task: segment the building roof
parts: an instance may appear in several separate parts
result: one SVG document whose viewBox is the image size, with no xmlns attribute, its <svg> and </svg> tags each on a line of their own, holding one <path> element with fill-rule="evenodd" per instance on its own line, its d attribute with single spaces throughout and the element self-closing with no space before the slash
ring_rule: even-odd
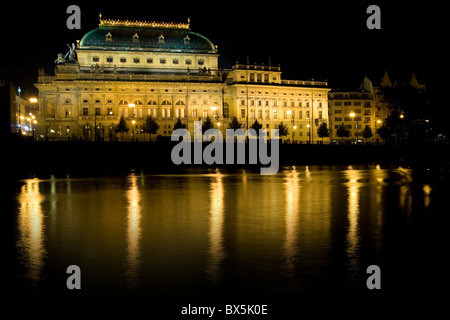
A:
<svg viewBox="0 0 450 320">
<path fill-rule="evenodd" d="M 217 49 L 210 40 L 203 36 L 190 30 L 189 23 L 176 23 L 156 22 L 102 19 L 100 14 L 100 20 L 99 27 L 85 34 L 80 42 L 79 49 L 115 50 L 120 51 L 172 52 L 193 53 L 217 53 Z"/>
</svg>

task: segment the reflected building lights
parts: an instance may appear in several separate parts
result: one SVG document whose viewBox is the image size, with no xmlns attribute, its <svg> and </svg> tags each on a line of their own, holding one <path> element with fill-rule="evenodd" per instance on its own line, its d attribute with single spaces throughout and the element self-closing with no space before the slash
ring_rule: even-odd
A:
<svg viewBox="0 0 450 320">
<path fill-rule="evenodd" d="M 129 176 L 129 188 L 127 191 L 126 195 L 128 203 L 127 212 L 127 238 L 126 261 L 126 277 L 129 287 L 132 288 L 136 287 L 138 284 L 139 271 L 138 273 L 140 262 L 139 258 L 140 252 L 141 224 L 141 211 L 142 209 L 140 204 L 141 198 L 137 182 L 137 178 L 134 173 Z"/>
<path fill-rule="evenodd" d="M 42 208 L 43 196 L 39 190 L 39 180 L 35 179 L 26 180 L 26 184 L 22 186 L 20 193 L 18 197 L 19 207 L 18 225 L 20 233 L 18 247 L 21 254 L 21 258 L 25 265 L 27 271 L 26 278 L 31 279 L 33 285 L 37 285 L 40 279 L 44 263 L 44 258 L 46 254 L 46 250 L 44 244 L 44 214 Z"/>
<path fill-rule="evenodd" d="M 346 238 L 347 246 L 347 254 L 349 269 L 352 278 L 359 273 L 359 267 L 358 263 L 359 259 L 359 244 L 360 240 L 359 223 L 359 216 L 360 210 L 359 206 L 360 190 L 360 186 L 358 180 L 361 178 L 360 171 L 349 168 L 346 172 L 347 178 L 349 179 L 348 186 L 348 206 L 347 210 L 348 214 L 347 218 L 348 222 L 348 226 Z"/>
<path fill-rule="evenodd" d="M 293 170 L 286 174 L 284 185 L 285 187 L 285 202 L 286 206 L 285 217 L 285 232 L 284 250 L 285 262 L 284 266 L 286 275 L 294 278 L 296 257 L 298 249 L 296 244 L 298 235 L 297 235 L 299 207 L 300 181 L 299 174 L 294 166 Z"/>
<path fill-rule="evenodd" d="M 220 283 L 222 276 L 221 263 L 225 256 L 223 240 L 224 210 L 224 198 L 223 175 L 219 172 L 217 172 L 212 179 L 209 190 L 210 202 L 209 235 L 208 233 L 209 243 L 209 254 L 207 268 L 207 274 L 210 281 L 214 286 Z"/>
</svg>

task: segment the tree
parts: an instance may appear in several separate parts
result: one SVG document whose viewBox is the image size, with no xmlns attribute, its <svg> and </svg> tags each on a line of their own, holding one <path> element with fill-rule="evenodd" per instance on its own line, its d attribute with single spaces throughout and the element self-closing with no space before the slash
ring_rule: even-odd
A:
<svg viewBox="0 0 450 320">
<path fill-rule="evenodd" d="M 323 143 L 323 139 L 324 137 L 328 137 L 330 134 L 330 132 L 328 128 L 326 123 L 324 121 L 319 127 L 317 131 L 319 137 L 322 138 L 322 145 Z"/>
<path fill-rule="evenodd" d="M 348 138 L 350 135 L 350 130 L 345 127 L 344 123 L 342 123 L 338 128 L 336 131 L 336 135 L 342 139 L 342 143 L 344 140 L 344 138 Z"/>
<path fill-rule="evenodd" d="M 362 132 L 362 135 L 365 140 L 370 139 L 373 135 L 373 133 L 371 127 L 368 125 L 366 125 Z"/>
<path fill-rule="evenodd" d="M 229 130 L 230 129 L 236 130 L 241 128 L 242 126 L 242 124 L 238 121 L 236 117 L 233 117 L 231 122 L 228 126 Z"/>
<path fill-rule="evenodd" d="M 182 123 L 180 118 L 178 118 L 178 119 L 174 125 L 174 130 L 179 129 L 184 129 L 186 128 L 186 124 Z"/>
<path fill-rule="evenodd" d="M 281 123 L 277 126 L 277 128 L 279 131 L 279 137 L 286 136 L 287 136 L 289 132 L 288 131 L 287 125 L 284 125 L 283 122 L 279 122 Z"/>
<path fill-rule="evenodd" d="M 202 123 L 202 133 L 204 134 L 208 129 L 212 129 L 214 128 L 214 124 L 213 123 L 209 117 L 210 116 L 207 116 L 205 122 Z"/>
<path fill-rule="evenodd" d="M 391 142 L 393 138 L 393 134 L 391 129 L 389 128 L 384 124 L 381 127 L 376 130 L 376 131 L 379 136 L 385 143 L 389 143 Z"/>
<path fill-rule="evenodd" d="M 397 143 L 408 142 L 428 142 L 433 140 L 435 136 L 441 132 L 448 130 L 447 119 L 434 109 L 433 101 L 430 96 L 430 92 L 423 86 L 419 85 L 410 82 L 409 84 L 392 86 L 393 87 L 381 87 L 381 92 L 383 100 L 390 112 L 390 116 L 385 119 L 384 124 L 387 127 L 382 130 L 383 134 L 390 132 L 391 137 L 387 136 L 385 142 L 393 142 Z"/>
<path fill-rule="evenodd" d="M 143 129 L 144 133 L 148 133 L 150 136 L 150 143 L 152 140 L 152 134 L 156 134 L 159 129 L 159 125 L 158 124 L 151 116 L 147 116 L 146 120 L 143 126 Z"/>
<path fill-rule="evenodd" d="M 121 116 L 118 124 L 115 129 L 116 132 L 121 133 L 122 133 L 122 142 L 124 139 L 124 134 L 125 132 L 128 133 L 129 129 L 125 120 L 123 116 Z"/>
<path fill-rule="evenodd" d="M 256 119 L 255 122 L 249 127 L 255 130 L 256 131 L 256 135 L 259 136 L 259 130 L 262 129 L 262 124 L 260 124 Z"/>
</svg>

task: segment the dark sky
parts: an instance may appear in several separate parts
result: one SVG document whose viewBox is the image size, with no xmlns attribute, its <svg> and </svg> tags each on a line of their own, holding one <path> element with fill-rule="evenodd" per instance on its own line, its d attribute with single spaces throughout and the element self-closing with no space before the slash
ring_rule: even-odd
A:
<svg viewBox="0 0 450 320">
<path fill-rule="evenodd" d="M 82 38 L 84 34 L 98 26 L 98 13 L 102 13 L 104 18 L 161 21 L 186 22 L 189 16 L 191 20 L 191 30 L 207 37 L 219 48 L 221 67 L 226 68 L 238 61 L 245 63 L 248 55 L 251 63 L 267 63 L 270 57 L 273 65 L 281 65 L 284 79 L 327 79 L 331 87 L 358 87 L 365 75 L 376 81 L 387 69 L 392 78 L 404 81 L 414 71 L 420 80 L 433 85 L 436 81 L 435 76 L 441 72 L 448 32 L 442 29 L 446 24 L 444 8 L 431 2 L 375 1 L 334 1 L 330 3 L 319 1 L 211 1 L 207 2 L 197 1 L 122 1 L 70 2 L 63 0 L 53 3 L 44 2 L 34 3 L 16 2 L 0 13 L 0 24 L 3 42 L 0 52 L 0 70 L 7 73 L 28 92 L 35 90 L 31 84 L 36 81 L 39 67 L 44 67 L 47 73 L 53 73 L 53 61 L 58 53 L 67 53 L 67 44 Z M 368 30 L 366 26 L 367 15 L 366 10 L 371 3 L 381 7 L 381 30 Z M 66 26 L 67 15 L 66 10 L 72 3 L 81 7 L 81 30 L 69 30 Z"/>
</svg>

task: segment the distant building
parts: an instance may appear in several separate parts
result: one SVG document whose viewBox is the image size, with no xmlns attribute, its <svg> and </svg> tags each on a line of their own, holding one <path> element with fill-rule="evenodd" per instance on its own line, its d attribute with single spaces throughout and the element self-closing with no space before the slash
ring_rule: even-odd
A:
<svg viewBox="0 0 450 320">
<path fill-rule="evenodd" d="M 190 29 L 189 23 L 173 23 L 109 20 L 100 18 L 99 27 L 87 33 L 77 44 L 70 47 L 66 55 L 59 54 L 56 60 L 55 75 L 50 76 L 40 72 L 36 86 L 39 91 L 39 136 L 46 139 L 65 140 L 75 137 L 87 140 L 119 140 L 122 135 L 116 135 L 115 129 L 120 117 L 124 117 L 130 130 L 125 138 L 141 140 L 145 138 L 143 127 L 147 116 L 152 116 L 160 126 L 157 135 L 170 136 L 178 117 L 186 126 L 193 135 L 193 122 L 210 117 L 218 128 L 224 133 L 233 116 L 247 129 L 257 120 L 266 129 L 273 129 L 281 122 L 288 125 L 289 135 L 283 139 L 299 143 L 316 142 L 318 125 L 324 122 L 328 124 L 328 89 L 326 81 L 282 80 L 280 66 L 237 64 L 230 70 L 221 69 L 218 63 L 218 49 L 210 40 Z"/>
<path fill-rule="evenodd" d="M 329 92 L 328 96 L 329 102 L 329 115 L 331 127 L 331 141 L 339 141 L 342 139 L 336 135 L 336 131 L 339 126 L 344 124 L 346 128 L 350 130 L 350 136 L 344 140 L 355 142 L 357 141 L 362 142 L 363 140 L 362 132 L 367 125 L 371 128 L 373 135 L 368 141 L 375 142 L 380 140 L 376 130 L 383 125 L 384 120 L 389 116 L 389 111 L 386 104 L 383 99 L 380 89 L 383 87 L 391 87 L 395 85 L 391 81 L 387 71 L 382 78 L 375 86 L 366 76 L 358 90 L 343 90 L 335 89 Z M 422 89 L 426 87 L 418 82 L 414 73 L 409 84 L 416 88 Z"/>
</svg>

